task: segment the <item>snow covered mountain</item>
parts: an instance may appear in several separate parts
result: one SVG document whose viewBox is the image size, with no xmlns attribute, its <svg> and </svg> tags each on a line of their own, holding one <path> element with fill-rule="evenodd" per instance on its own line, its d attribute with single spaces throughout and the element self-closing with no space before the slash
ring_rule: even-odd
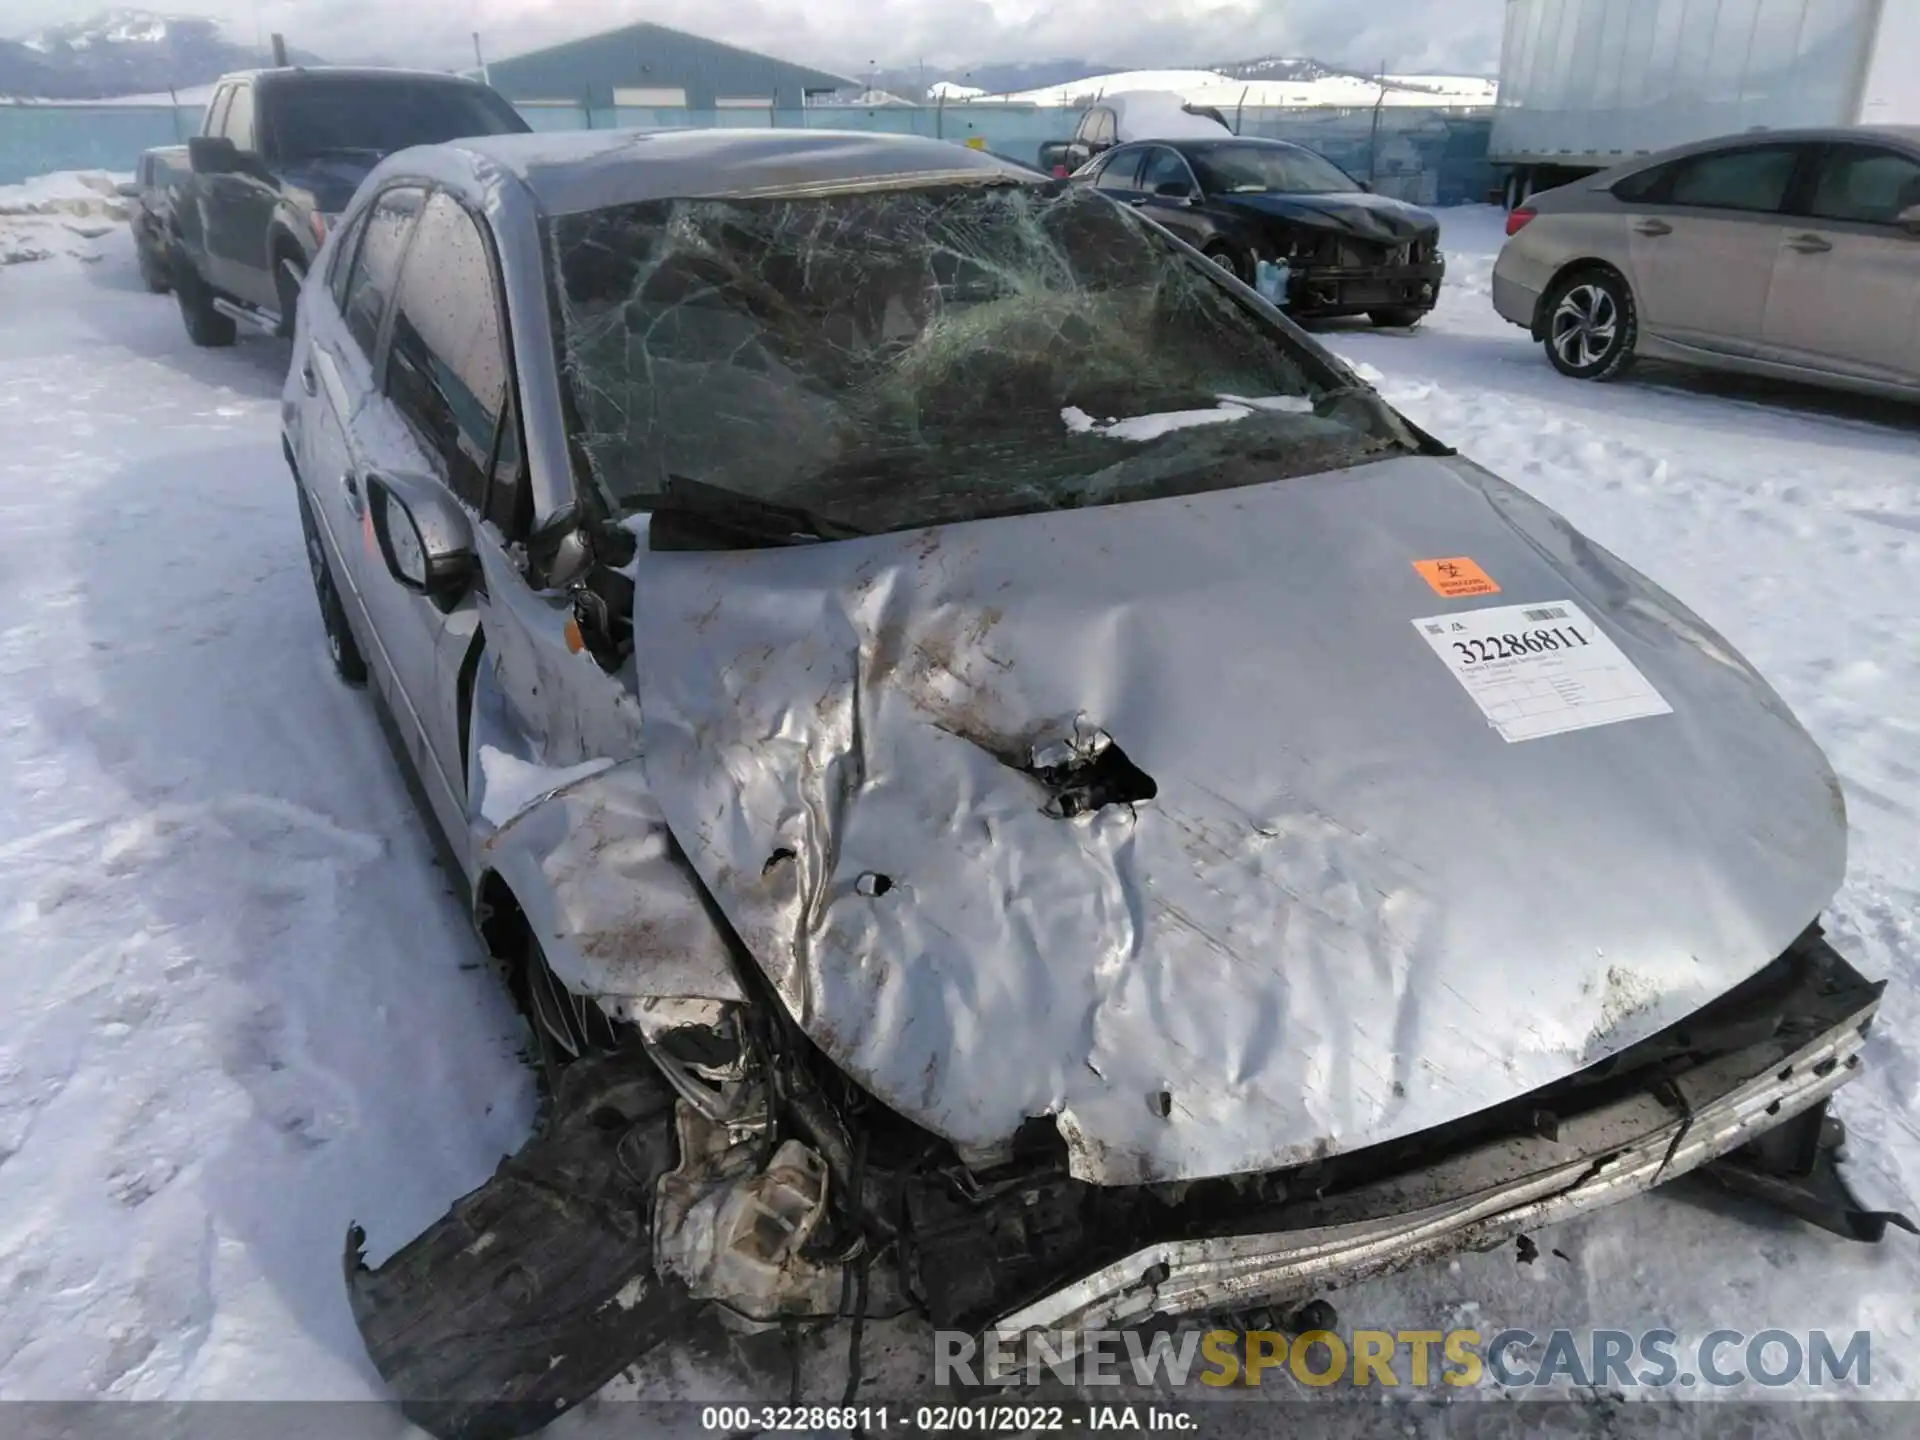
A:
<svg viewBox="0 0 1920 1440">
<path fill-rule="evenodd" d="M 0 40 L 0 95 L 77 99 L 154 92 L 206 83 L 224 72 L 267 62 L 264 53 L 225 38 L 216 22 L 200 17 L 171 16 L 137 9 L 115 9 L 78 21 L 50 27 L 16 40 Z M 289 58 L 313 64 L 318 57 L 294 50 Z"/>
<path fill-rule="evenodd" d="M 875 81 L 897 94 L 932 103 L 1005 98 L 1042 105 L 1070 105 L 1122 89 L 1168 89 L 1205 103 L 1263 105 L 1371 105 L 1380 93 L 1379 81 L 1372 73 L 1301 56 L 1268 56 L 1212 63 L 1206 67 L 1141 71 L 1077 60 L 979 65 L 963 71 L 877 71 Z M 1387 103 L 1421 105 L 1490 105 L 1495 95 L 1495 81 L 1475 77 L 1389 75 Z"/>
</svg>

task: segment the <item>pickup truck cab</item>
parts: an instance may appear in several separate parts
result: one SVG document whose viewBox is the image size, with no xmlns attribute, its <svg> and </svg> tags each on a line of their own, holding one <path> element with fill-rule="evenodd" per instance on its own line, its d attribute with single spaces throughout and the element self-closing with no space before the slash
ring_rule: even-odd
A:
<svg viewBox="0 0 1920 1440">
<path fill-rule="evenodd" d="M 199 346 L 231 345 L 240 321 L 272 334 L 291 335 L 299 287 L 333 220 L 346 206 L 363 178 L 384 156 L 413 146 L 486 135 L 524 132 L 530 127 L 505 99 L 484 84 L 442 73 L 379 69 L 297 67 L 234 73 L 218 81 L 200 133 L 187 142 L 190 172 L 176 197 L 168 248 L 174 286 L 188 334 Z"/>
</svg>

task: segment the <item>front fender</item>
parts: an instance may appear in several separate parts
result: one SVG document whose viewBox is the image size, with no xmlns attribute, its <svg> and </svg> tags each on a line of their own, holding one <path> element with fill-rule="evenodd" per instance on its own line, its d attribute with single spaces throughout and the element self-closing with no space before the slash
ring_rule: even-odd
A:
<svg viewBox="0 0 1920 1440">
<path fill-rule="evenodd" d="M 613 1018 L 629 1018 L 637 1001 L 678 997 L 736 1001 L 746 998 L 724 933 L 645 780 L 639 760 L 633 758 L 571 779 L 516 812 L 482 844 L 476 897 L 486 895 L 493 875 L 511 890 L 555 974 L 574 992 L 593 999 Z"/>
</svg>

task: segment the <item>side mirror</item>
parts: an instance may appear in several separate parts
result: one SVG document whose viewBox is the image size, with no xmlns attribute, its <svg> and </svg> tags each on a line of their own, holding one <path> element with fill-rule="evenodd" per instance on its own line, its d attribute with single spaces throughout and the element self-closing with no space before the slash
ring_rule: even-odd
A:
<svg viewBox="0 0 1920 1440">
<path fill-rule="evenodd" d="M 1897 225 L 1910 234 L 1920 236 L 1920 204 L 1914 204 L 1905 208 L 1895 217 Z"/>
<path fill-rule="evenodd" d="M 136 182 L 124 181 L 116 184 L 116 192 L 121 198 L 130 199 L 138 199 L 142 193 L 140 187 Z"/>
<path fill-rule="evenodd" d="M 1372 193 L 1374 189 L 1373 182 L 1366 180 L 1356 180 L 1359 189 L 1363 192 Z"/>
<path fill-rule="evenodd" d="M 1183 181 L 1169 181 L 1157 184 L 1154 188 L 1153 194 L 1160 198 L 1191 201 L 1193 197 L 1192 187 Z"/>
<path fill-rule="evenodd" d="M 231 140 L 223 136 L 194 136 L 187 141 L 191 168 L 197 173 L 210 175 L 231 173 L 239 169 L 241 164 L 240 154 Z"/>
<path fill-rule="evenodd" d="M 369 517 L 389 573 L 402 587 L 431 599 L 444 610 L 452 607 L 471 585 L 479 569 L 469 516 L 439 483 L 422 477 L 375 473 L 367 476 L 366 488 Z"/>
</svg>

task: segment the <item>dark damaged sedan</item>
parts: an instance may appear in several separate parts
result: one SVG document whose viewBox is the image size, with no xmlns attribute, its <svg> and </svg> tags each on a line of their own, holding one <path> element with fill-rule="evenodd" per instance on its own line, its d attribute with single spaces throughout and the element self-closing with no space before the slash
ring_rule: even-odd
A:
<svg viewBox="0 0 1920 1440">
<path fill-rule="evenodd" d="M 1137 214 L 1083 187 L 933 140 L 811 131 L 511 135 L 401 152 L 368 177 L 305 287 L 284 405 L 285 447 L 327 635 L 342 676 L 374 683 L 483 937 L 528 1015 L 550 1101 L 536 1135 L 448 1215 L 373 1268 L 356 1230 L 344 1255 L 351 1306 L 377 1368 L 430 1429 L 471 1438 L 538 1426 L 706 1313 L 760 1328 L 899 1314 L 1019 1338 L 1306 1302 L 1365 1277 L 1581 1215 L 1698 1168 L 1847 1235 L 1875 1239 L 1890 1217 L 1859 1211 L 1837 1181 L 1827 1099 L 1853 1075 L 1882 994 L 1823 939 L 1818 920 L 1845 874 L 1846 824 L 1834 771 L 1764 678 L 1700 617 L 1530 496 L 1423 434 L 1259 297 Z"/>
<path fill-rule="evenodd" d="M 1437 218 L 1417 206 L 1375 193 L 1314 150 L 1274 139 L 1226 138 L 1161 140 L 1118 146 L 1072 177 L 1141 210 L 1299 319 L 1366 315 L 1378 326 L 1413 326 L 1436 305 L 1444 273 Z"/>
</svg>

